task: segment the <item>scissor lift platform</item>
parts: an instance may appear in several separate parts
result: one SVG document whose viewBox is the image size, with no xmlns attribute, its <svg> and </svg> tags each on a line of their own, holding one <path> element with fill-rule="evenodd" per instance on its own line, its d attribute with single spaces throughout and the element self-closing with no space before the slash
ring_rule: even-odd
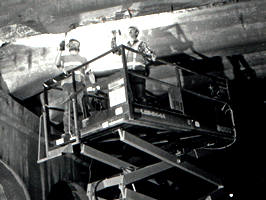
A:
<svg viewBox="0 0 266 200">
<path fill-rule="evenodd" d="M 129 105 L 126 103 L 124 104 L 120 104 L 119 107 L 112 108 L 104 111 L 99 112 L 89 118 L 83 120 L 83 126 L 80 131 L 81 135 L 81 138 L 92 137 L 96 134 L 96 137 L 98 137 L 107 130 L 112 129 L 116 127 L 122 127 L 125 129 L 137 129 L 144 128 L 150 129 L 149 133 L 150 132 L 156 132 L 165 131 L 178 133 L 197 134 L 214 137 L 222 138 L 226 140 L 232 140 L 232 136 L 228 131 L 233 134 L 233 129 L 228 129 L 227 132 L 217 131 L 217 129 L 211 128 L 190 117 L 178 112 L 173 112 L 166 110 L 156 109 L 155 107 L 136 104 Z M 130 107 L 133 111 L 130 117 L 129 112 Z"/>
<path fill-rule="evenodd" d="M 112 50 L 84 64 L 69 72 L 72 76 L 73 80 L 73 89 L 75 93 L 68 100 L 73 103 L 74 123 L 74 134 L 64 138 L 58 138 L 54 141 L 51 141 L 50 130 L 51 132 L 49 109 L 54 109 L 49 105 L 48 98 L 48 90 L 56 86 L 60 78 L 47 81 L 44 85 L 44 100 L 43 113 L 40 130 L 44 130 L 46 153 L 46 157 L 37 159 L 39 163 L 62 155 L 66 153 L 75 153 L 74 148 L 79 147 L 79 153 L 83 155 L 97 160 L 115 168 L 120 170 L 122 173 L 116 176 L 88 184 L 87 191 L 87 195 L 90 200 L 105 199 L 97 196 L 97 191 L 103 190 L 110 187 L 116 186 L 120 189 L 122 199 L 148 199 L 152 200 L 153 198 L 135 191 L 128 187 L 137 181 L 142 180 L 159 173 L 174 167 L 182 171 L 198 178 L 214 186 L 218 189 L 222 188 L 222 184 L 211 176 L 188 163 L 183 157 L 188 153 L 198 148 L 209 147 L 216 148 L 225 147 L 233 143 L 235 139 L 235 130 L 232 110 L 227 102 L 222 99 L 205 96 L 193 92 L 189 93 L 208 102 L 212 105 L 211 109 L 218 107 L 224 109 L 226 106 L 229 113 L 226 117 L 226 120 L 202 120 L 185 112 L 182 96 L 184 91 L 180 82 L 179 71 L 175 69 L 174 72 L 176 76 L 175 84 L 164 82 L 153 77 L 148 77 L 127 71 L 125 49 L 138 53 L 131 49 L 121 45 L 123 69 L 112 75 L 107 78 L 85 87 L 82 91 L 86 94 L 88 99 L 92 99 L 97 100 L 98 105 L 88 113 L 83 119 L 81 128 L 78 127 L 77 101 L 76 96 L 78 92 L 75 87 L 75 70 L 112 52 Z M 129 76 L 136 76 L 145 80 L 149 90 L 147 93 L 148 101 L 144 103 L 136 102 L 132 90 L 133 85 L 129 80 Z M 132 156 L 142 161 L 132 161 Z M 160 95 L 156 94 L 156 90 L 160 90 Z M 226 83 L 224 91 L 228 89 Z M 217 116 L 210 116 L 210 119 Z M 53 144 L 52 149 L 49 144 Z"/>
</svg>

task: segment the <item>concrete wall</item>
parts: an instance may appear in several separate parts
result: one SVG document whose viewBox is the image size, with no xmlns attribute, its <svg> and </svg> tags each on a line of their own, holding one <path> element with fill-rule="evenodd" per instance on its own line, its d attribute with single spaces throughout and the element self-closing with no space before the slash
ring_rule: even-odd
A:
<svg viewBox="0 0 266 200">
<path fill-rule="evenodd" d="M 25 184 L 28 190 L 32 200 L 38 200 L 42 199 L 42 195 L 45 196 L 53 184 L 60 180 L 76 180 L 78 175 L 77 170 L 76 172 L 74 163 L 71 159 L 60 158 L 53 160 L 41 165 L 37 164 L 38 142 L 39 119 L 38 117 L 16 102 L 7 94 L 0 90 L 0 159 L 13 169 L 21 178 Z"/>
</svg>

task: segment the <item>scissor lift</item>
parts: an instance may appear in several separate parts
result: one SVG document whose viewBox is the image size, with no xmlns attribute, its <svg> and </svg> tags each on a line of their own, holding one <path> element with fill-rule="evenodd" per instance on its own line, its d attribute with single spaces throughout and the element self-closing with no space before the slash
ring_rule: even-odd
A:
<svg viewBox="0 0 266 200">
<path fill-rule="evenodd" d="M 89 200 L 104 199 L 96 195 L 98 191 L 115 186 L 119 188 L 121 193 L 120 198 L 125 199 L 153 199 L 155 198 L 140 193 L 135 190 L 134 183 L 175 167 L 184 172 L 194 176 L 213 185 L 218 189 L 223 187 L 221 183 L 186 161 L 183 156 L 198 148 L 224 148 L 234 143 L 236 137 L 234 123 L 233 112 L 229 105 L 228 84 L 226 80 L 208 75 L 196 75 L 205 77 L 210 82 L 218 85 L 219 95 L 210 96 L 187 90 L 183 87 L 180 77 L 180 72 L 184 70 L 189 73 L 196 73 L 173 64 L 158 60 L 161 64 L 172 66 L 174 79 L 166 82 L 151 76 L 147 77 L 127 70 L 126 51 L 138 52 L 125 46 L 121 45 L 76 68 L 49 80 L 44 83 L 44 94 L 43 115 L 41 116 L 40 137 L 43 129 L 45 140 L 45 148 L 46 154 L 44 158 L 38 158 L 38 163 L 60 156 L 66 153 L 74 153 L 73 147 L 79 146 L 80 154 L 99 161 L 120 170 L 122 174 L 87 184 L 87 195 Z M 62 113 L 62 109 L 50 105 L 48 101 L 49 97 L 49 91 L 55 89 L 60 92 L 59 82 L 71 75 L 73 79 L 73 95 L 66 98 L 64 102 L 73 103 L 74 133 L 70 135 L 65 135 L 55 138 L 51 132 L 51 110 Z M 75 71 L 117 50 L 121 51 L 123 68 L 115 73 L 93 84 L 88 85 L 80 91 L 76 91 L 75 78 Z M 214 112 L 218 110 L 222 113 L 202 120 L 196 114 L 193 118 L 193 112 L 187 113 L 184 104 L 184 96 L 202 99 Z M 133 85 L 129 80 L 129 75 L 145 79 L 148 100 L 145 104 L 136 102 L 132 90 Z M 98 105 L 90 106 L 88 112 L 79 119 L 78 114 L 76 95 L 80 92 L 85 92 L 88 102 L 92 100 Z M 138 159 L 144 158 L 142 164 L 130 160 L 130 156 L 135 156 L 136 149 Z M 131 147 L 130 152 L 124 151 L 118 145 Z M 82 128 L 77 124 L 82 120 Z"/>
</svg>

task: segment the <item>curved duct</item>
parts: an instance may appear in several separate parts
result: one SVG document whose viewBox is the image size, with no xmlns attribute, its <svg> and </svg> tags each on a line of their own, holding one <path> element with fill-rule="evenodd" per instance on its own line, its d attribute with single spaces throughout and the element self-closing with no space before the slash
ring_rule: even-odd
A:
<svg viewBox="0 0 266 200">
<path fill-rule="evenodd" d="M 30 200 L 30 197 L 25 185 L 24 184 L 20 177 L 17 175 L 15 171 L 14 171 L 6 164 L 1 160 L 0 161 L 0 178 L 1 176 L 0 183 L 0 199 L 3 200 Z"/>
</svg>

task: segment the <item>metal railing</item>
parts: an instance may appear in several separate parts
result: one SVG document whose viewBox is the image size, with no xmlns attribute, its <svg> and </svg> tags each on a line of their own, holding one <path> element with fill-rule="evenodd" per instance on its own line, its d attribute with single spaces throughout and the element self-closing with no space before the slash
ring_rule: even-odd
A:
<svg viewBox="0 0 266 200">
<path fill-rule="evenodd" d="M 48 93 L 50 89 L 59 89 L 58 84 L 63 80 L 70 77 L 72 78 L 72 82 L 73 94 L 67 97 L 67 98 L 64 102 L 66 103 L 70 101 L 72 103 L 74 114 L 73 113 L 74 119 L 74 136 L 76 137 L 76 141 L 79 142 L 80 138 L 80 131 L 78 125 L 77 101 L 77 97 L 78 93 L 83 92 L 84 89 L 77 90 L 76 82 L 75 77 L 75 71 L 76 71 L 104 57 L 109 54 L 119 51 L 121 52 L 121 55 L 123 67 L 123 73 L 124 77 L 128 80 L 128 73 L 132 74 L 133 76 L 137 76 L 144 79 L 152 81 L 156 81 L 161 84 L 169 85 L 170 84 L 159 80 L 152 79 L 153 78 L 131 72 L 128 72 L 127 68 L 127 64 L 126 51 L 131 51 L 138 54 L 145 56 L 147 56 L 133 49 L 123 45 L 119 45 L 121 46 L 116 47 L 78 66 L 70 70 L 66 71 L 66 73 L 62 73 L 55 77 L 48 80 L 43 83 L 43 125 L 45 140 L 49 141 L 50 137 L 51 125 L 49 112 L 50 110 L 63 111 L 62 109 L 53 106 L 49 106 L 49 102 Z M 155 60 L 163 65 L 168 65 L 174 67 L 175 69 L 185 71 L 199 76 L 203 76 L 209 79 L 219 82 L 223 83 L 223 86 L 227 93 L 228 99 L 230 98 L 228 84 L 228 80 L 221 77 L 217 77 L 207 74 L 201 74 L 185 68 L 174 63 L 170 63 L 160 59 Z M 178 87 L 179 87 L 183 90 L 191 93 L 206 99 L 224 104 L 228 104 L 228 102 L 215 98 L 208 97 L 208 96 L 196 93 L 182 88 L 180 81 L 180 77 L 178 77 L 177 80 Z M 48 141 L 45 147 L 47 153 L 49 150 L 49 146 Z M 129 84 L 130 87 L 130 83 L 125 83 Z M 128 88 L 128 85 L 125 86 Z M 181 76 L 179 74 L 176 75 Z"/>
</svg>

